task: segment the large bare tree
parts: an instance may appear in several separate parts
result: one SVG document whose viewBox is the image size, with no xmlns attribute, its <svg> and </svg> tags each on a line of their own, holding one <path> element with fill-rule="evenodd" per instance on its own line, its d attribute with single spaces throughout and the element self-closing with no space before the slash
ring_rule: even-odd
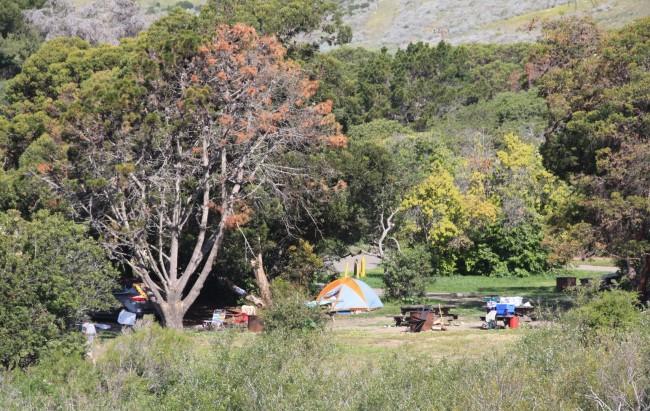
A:
<svg viewBox="0 0 650 411">
<path fill-rule="evenodd" d="M 317 185 L 308 170 L 310 156 L 323 147 L 344 145 L 346 141 L 331 112 L 331 102 L 307 104 L 317 89 L 317 82 L 306 77 L 296 63 L 285 59 L 285 50 L 275 38 L 260 36 L 246 25 L 219 26 L 212 41 L 199 48 L 195 56 L 178 62 L 149 53 L 142 67 L 159 67 L 154 75 L 134 74 L 136 86 L 143 88 L 142 101 L 135 115 L 98 109 L 93 115 L 80 117 L 75 127 L 79 137 L 78 160 L 72 173 L 75 183 L 68 189 L 79 211 L 89 219 L 115 257 L 125 262 L 152 290 L 167 326 L 179 328 L 188 309 L 198 296 L 219 255 L 226 232 L 246 223 L 254 211 L 258 193 L 278 195 L 286 205 L 293 202 L 306 190 Z"/>
</svg>

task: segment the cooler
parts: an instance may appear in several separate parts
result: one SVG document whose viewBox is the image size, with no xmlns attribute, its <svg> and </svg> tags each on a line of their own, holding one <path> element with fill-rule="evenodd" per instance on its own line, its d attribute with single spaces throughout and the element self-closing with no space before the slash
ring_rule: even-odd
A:
<svg viewBox="0 0 650 411">
<path fill-rule="evenodd" d="M 515 311 L 515 305 L 513 304 L 497 304 L 496 306 L 497 316 L 505 316 L 514 315 Z"/>
</svg>

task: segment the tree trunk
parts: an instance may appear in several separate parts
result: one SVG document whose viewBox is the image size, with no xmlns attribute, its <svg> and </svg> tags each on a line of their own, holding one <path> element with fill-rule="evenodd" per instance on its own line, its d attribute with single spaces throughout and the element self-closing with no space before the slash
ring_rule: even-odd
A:
<svg viewBox="0 0 650 411">
<path fill-rule="evenodd" d="M 646 254 L 643 258 L 643 260 L 638 278 L 637 289 L 639 292 L 643 301 L 645 302 L 649 300 L 649 295 L 648 284 L 650 280 L 650 254 Z"/>
<path fill-rule="evenodd" d="M 159 303 L 160 308 L 163 314 L 163 320 L 166 327 L 177 329 L 183 329 L 183 320 L 185 313 L 182 302 L 178 299 L 173 299 L 172 301 Z"/>
<path fill-rule="evenodd" d="M 258 253 L 255 259 L 250 262 L 254 270 L 256 280 L 260 293 L 260 295 L 264 303 L 268 308 L 272 303 L 272 297 L 269 280 L 264 270 L 263 263 L 262 254 Z"/>
<path fill-rule="evenodd" d="M 377 243 L 378 245 L 379 257 L 383 260 L 385 256 L 384 249 L 384 242 L 388 235 L 395 225 L 392 220 L 395 216 L 399 210 L 398 208 L 392 212 L 385 221 L 383 211 L 380 216 L 380 226 L 382 230 L 382 233 L 379 238 Z"/>
</svg>

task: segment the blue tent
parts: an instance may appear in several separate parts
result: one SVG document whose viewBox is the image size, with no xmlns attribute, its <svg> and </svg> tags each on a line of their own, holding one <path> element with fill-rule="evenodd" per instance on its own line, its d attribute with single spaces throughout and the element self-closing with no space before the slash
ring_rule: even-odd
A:
<svg viewBox="0 0 650 411">
<path fill-rule="evenodd" d="M 369 311 L 383 307 L 383 304 L 373 289 L 364 282 L 358 279 L 346 277 L 334 281 L 326 285 L 317 297 L 318 304 L 331 303 L 331 311 Z"/>
</svg>

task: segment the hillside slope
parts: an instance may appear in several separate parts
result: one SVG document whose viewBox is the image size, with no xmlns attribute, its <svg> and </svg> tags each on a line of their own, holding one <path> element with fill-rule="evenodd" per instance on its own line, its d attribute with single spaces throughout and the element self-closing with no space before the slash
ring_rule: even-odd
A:
<svg viewBox="0 0 650 411">
<path fill-rule="evenodd" d="M 375 48 L 384 47 L 391 49 L 402 46 L 414 41 L 437 42 L 444 39 L 454 44 L 476 42 L 485 43 L 489 42 L 504 43 L 534 40 L 539 33 L 540 22 L 544 19 L 570 15 L 588 15 L 607 28 L 619 27 L 637 18 L 650 15 L 650 0 L 446 0 L 343 0 L 343 7 L 347 14 L 346 20 L 354 30 L 353 45 Z"/>
<path fill-rule="evenodd" d="M 638 18 L 650 15 L 650 0 L 340 0 L 345 15 L 344 20 L 353 28 L 353 45 L 375 49 L 383 47 L 395 49 L 417 41 L 436 43 L 443 40 L 456 44 L 477 42 L 482 43 L 509 43 L 535 40 L 539 33 L 541 21 L 568 15 L 591 16 L 605 28 L 616 28 Z M 165 13 L 170 6 L 179 4 L 180 0 L 137 0 L 148 13 Z M 209 0 L 189 0 L 184 2 L 188 8 L 192 3 L 197 10 Z M 72 0 L 78 5 L 88 4 L 91 0 Z"/>
</svg>

